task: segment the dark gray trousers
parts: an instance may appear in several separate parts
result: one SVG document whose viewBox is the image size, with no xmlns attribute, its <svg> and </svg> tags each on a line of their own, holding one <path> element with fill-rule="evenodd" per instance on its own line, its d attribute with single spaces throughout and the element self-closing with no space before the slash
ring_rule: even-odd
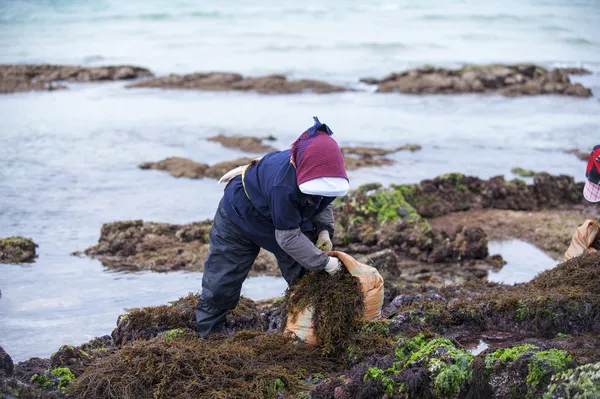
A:
<svg viewBox="0 0 600 399">
<path fill-rule="evenodd" d="M 218 208 L 209 234 L 210 242 L 209 253 L 204 265 L 204 272 L 202 282 L 202 292 L 196 307 L 196 329 L 200 336 L 206 338 L 209 334 L 221 331 L 226 321 L 227 312 L 236 307 L 240 297 L 242 286 L 260 250 L 260 246 L 248 235 L 228 219 L 221 202 Z M 291 257 L 282 251 L 275 253 L 281 272 L 288 284 L 305 274 L 306 270 Z"/>
</svg>

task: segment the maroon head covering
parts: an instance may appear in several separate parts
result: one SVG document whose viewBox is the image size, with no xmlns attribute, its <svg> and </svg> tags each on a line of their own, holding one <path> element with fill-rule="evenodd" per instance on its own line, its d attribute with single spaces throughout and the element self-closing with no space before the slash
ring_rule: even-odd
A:
<svg viewBox="0 0 600 399">
<path fill-rule="evenodd" d="M 333 133 L 327 125 L 320 122 L 317 117 L 314 117 L 315 124 L 301 135 L 292 145 L 291 149 L 292 155 L 291 159 L 296 168 L 297 180 L 298 185 L 311 180 L 325 177 L 336 178 L 343 178 L 349 181 L 345 168 L 343 155 L 336 141 L 331 137 Z"/>
</svg>

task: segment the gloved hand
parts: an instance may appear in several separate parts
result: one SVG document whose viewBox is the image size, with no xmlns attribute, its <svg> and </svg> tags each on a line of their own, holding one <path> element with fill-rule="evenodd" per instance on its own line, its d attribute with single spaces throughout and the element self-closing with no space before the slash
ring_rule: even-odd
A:
<svg viewBox="0 0 600 399">
<path fill-rule="evenodd" d="M 330 237 L 329 232 L 326 230 L 322 230 L 318 235 L 318 239 L 316 243 L 316 246 L 320 249 L 324 251 L 331 251 L 333 246 Z"/>
<path fill-rule="evenodd" d="M 340 260 L 337 258 L 333 257 L 329 257 L 328 263 L 326 265 L 324 269 L 328 274 L 333 275 L 340 271 L 342 266 Z"/>
</svg>

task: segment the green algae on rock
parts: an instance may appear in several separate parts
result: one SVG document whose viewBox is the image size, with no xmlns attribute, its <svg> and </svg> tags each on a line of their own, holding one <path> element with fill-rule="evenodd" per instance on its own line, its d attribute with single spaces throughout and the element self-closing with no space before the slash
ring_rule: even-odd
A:
<svg viewBox="0 0 600 399">
<path fill-rule="evenodd" d="M 512 173 L 518 175 L 522 177 L 533 177 L 536 173 L 535 171 L 531 170 L 524 169 L 520 167 L 513 167 L 511 170 Z"/>
<path fill-rule="evenodd" d="M 369 368 L 364 378 L 366 382 L 371 379 L 381 381 L 388 396 L 394 397 L 398 394 L 407 393 L 406 381 L 398 381 L 393 378 L 408 369 L 421 368 L 428 371 L 430 377 L 433 381 L 433 388 L 438 396 L 442 396 L 459 393 L 471 380 L 472 372 L 471 363 L 474 356 L 457 348 L 452 342 L 445 338 L 434 338 L 428 339 L 420 332 L 418 335 L 399 344 L 395 351 L 395 356 L 393 366 L 384 370 L 375 367 Z"/>
<path fill-rule="evenodd" d="M 598 363 L 586 364 L 552 376 L 551 382 L 543 396 L 543 399 L 560 399 L 564 398 L 577 399 L 591 399 L 600 397 L 600 362 Z"/>
<path fill-rule="evenodd" d="M 572 359 L 565 350 L 551 349 L 549 350 L 536 352 L 531 358 L 528 365 L 528 374 L 526 380 L 530 394 L 542 387 L 547 386 L 552 376 L 565 370 L 572 364 Z"/>
<path fill-rule="evenodd" d="M 337 226 L 334 238 L 335 247 L 353 247 L 356 243 L 370 251 L 375 250 L 392 249 L 397 253 L 426 262 L 444 262 L 461 259 L 482 259 L 488 256 L 486 237 L 482 230 L 477 228 L 467 228 L 448 233 L 432 229 L 427 220 L 421 216 L 415 207 L 413 186 L 396 186 L 386 189 L 376 186 L 360 187 L 335 205 L 334 211 L 337 215 Z M 352 252 L 360 252 L 354 247 Z"/>
<path fill-rule="evenodd" d="M 9 238 L 0 239 L 0 263 L 17 263 L 32 262 L 36 256 L 36 248 L 39 246 L 29 238 L 19 237 L 7 237 Z"/>
<path fill-rule="evenodd" d="M 520 358 L 525 353 L 534 351 L 537 347 L 531 344 L 524 344 L 522 345 L 516 345 L 516 346 L 498 350 L 490 354 L 485 357 L 485 362 L 486 368 L 488 372 L 494 369 L 495 365 L 502 364 L 513 362 Z"/>
<path fill-rule="evenodd" d="M 64 345 L 60 347 L 58 351 L 52 354 L 50 358 L 50 368 L 67 368 L 77 377 L 83 373 L 83 372 L 95 358 L 104 356 L 114 349 L 112 338 L 106 334 L 105 336 L 96 338 L 80 346 L 75 347 L 70 345 Z"/>
<path fill-rule="evenodd" d="M 62 391 L 66 391 L 73 383 L 76 379 L 74 375 L 69 368 L 59 367 L 51 370 L 48 370 L 42 374 L 34 374 L 31 378 L 31 383 L 45 390 L 52 390 L 56 389 Z"/>
</svg>

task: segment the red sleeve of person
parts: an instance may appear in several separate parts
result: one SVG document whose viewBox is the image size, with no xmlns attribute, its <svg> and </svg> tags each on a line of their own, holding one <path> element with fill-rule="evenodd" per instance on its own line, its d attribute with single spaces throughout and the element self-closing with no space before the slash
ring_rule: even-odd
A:
<svg viewBox="0 0 600 399">
<path fill-rule="evenodd" d="M 569 247 L 565 254 L 565 261 L 589 252 L 595 252 L 600 251 L 600 225 L 597 219 L 587 219 L 576 231 Z M 589 158 L 586 170 L 586 182 L 583 193 L 586 200 L 593 203 L 600 203 L 600 144 L 594 147 Z"/>
</svg>

